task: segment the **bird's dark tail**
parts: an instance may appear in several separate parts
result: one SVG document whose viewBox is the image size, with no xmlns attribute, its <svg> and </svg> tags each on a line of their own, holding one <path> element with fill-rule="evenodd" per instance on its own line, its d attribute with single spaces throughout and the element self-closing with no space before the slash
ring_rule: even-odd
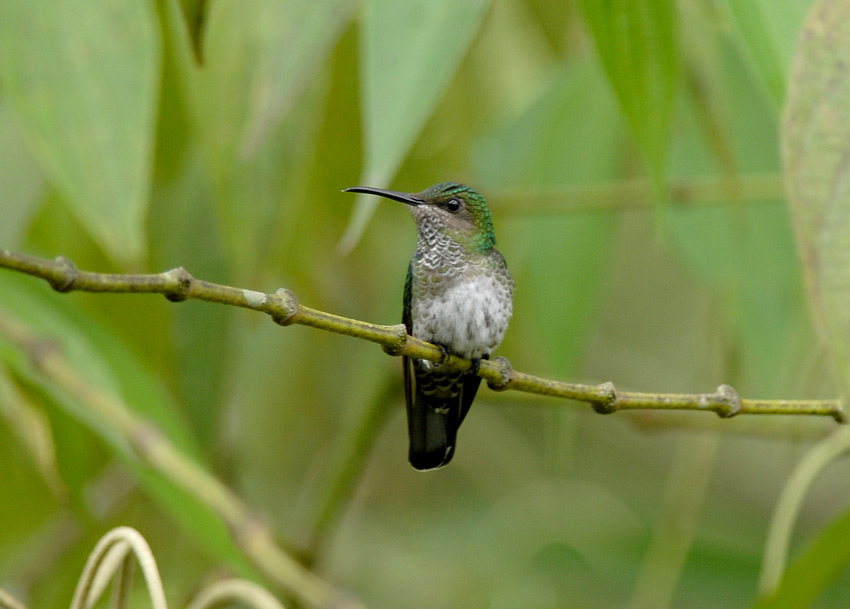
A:
<svg viewBox="0 0 850 609">
<path fill-rule="evenodd" d="M 481 378 L 475 375 L 465 374 L 459 377 L 455 376 L 447 387 L 445 376 L 439 380 L 432 376 L 428 377 L 418 376 L 412 398 L 407 404 L 408 426 L 410 443 L 409 452 L 409 461 L 416 470 L 427 470 L 434 469 L 447 465 L 454 455 L 458 429 L 466 414 L 478 388 Z"/>
<path fill-rule="evenodd" d="M 416 470 L 428 470 L 441 467 L 449 463 L 454 453 L 458 423 L 459 405 L 447 404 L 445 399 L 435 403 L 434 399 L 417 391 L 408 410 L 408 427 L 410 443 L 409 450 L 409 462 Z"/>
</svg>

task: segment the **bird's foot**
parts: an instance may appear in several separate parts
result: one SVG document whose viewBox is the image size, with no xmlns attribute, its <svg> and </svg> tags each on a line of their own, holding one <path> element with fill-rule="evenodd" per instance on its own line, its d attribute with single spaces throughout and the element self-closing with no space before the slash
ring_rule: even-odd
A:
<svg viewBox="0 0 850 609">
<path fill-rule="evenodd" d="M 441 356 L 440 359 L 435 363 L 439 364 L 443 364 L 448 357 L 449 357 L 450 353 L 446 347 L 441 344 L 437 344 L 441 352 Z"/>
<path fill-rule="evenodd" d="M 481 362 L 483 359 L 489 360 L 489 354 L 485 354 L 479 358 L 471 358 L 471 362 L 470 373 L 476 375 L 479 373 Z"/>
</svg>

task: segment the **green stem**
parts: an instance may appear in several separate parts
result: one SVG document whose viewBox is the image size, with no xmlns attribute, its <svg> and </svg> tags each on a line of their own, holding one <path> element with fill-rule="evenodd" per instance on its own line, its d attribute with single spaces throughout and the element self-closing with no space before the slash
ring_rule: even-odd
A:
<svg viewBox="0 0 850 609">
<path fill-rule="evenodd" d="M 636 179 L 610 183 L 575 185 L 501 192 L 494 196 L 493 208 L 503 217 L 516 217 L 541 214 L 635 210 L 651 208 L 653 201 L 653 187 L 651 181 L 644 179 Z M 755 202 L 762 203 L 780 200 L 785 196 L 782 176 L 777 173 L 744 175 L 733 177 L 711 177 L 672 181 L 664 193 L 671 206 L 683 208 L 708 205 L 726 205 L 730 203 Z"/>
<path fill-rule="evenodd" d="M 850 428 L 842 427 L 825 438 L 808 451 L 789 478 L 777 502 L 770 524 L 766 540 L 763 562 L 758 584 L 758 596 L 765 597 L 773 594 L 781 582 L 787 561 L 793 527 L 809 489 L 825 468 L 837 458 L 850 451 Z"/>
<path fill-rule="evenodd" d="M 10 594 L 1 588 L 0 589 L 0 609 L 27 609 L 26 606 Z"/>
</svg>

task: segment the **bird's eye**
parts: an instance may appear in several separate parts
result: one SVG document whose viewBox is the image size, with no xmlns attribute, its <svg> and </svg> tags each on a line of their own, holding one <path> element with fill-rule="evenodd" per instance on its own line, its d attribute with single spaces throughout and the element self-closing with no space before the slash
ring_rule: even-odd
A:
<svg viewBox="0 0 850 609">
<path fill-rule="evenodd" d="M 451 198 L 446 204 L 446 209 L 450 212 L 454 213 L 460 210 L 462 204 L 459 200 L 455 198 Z"/>
</svg>

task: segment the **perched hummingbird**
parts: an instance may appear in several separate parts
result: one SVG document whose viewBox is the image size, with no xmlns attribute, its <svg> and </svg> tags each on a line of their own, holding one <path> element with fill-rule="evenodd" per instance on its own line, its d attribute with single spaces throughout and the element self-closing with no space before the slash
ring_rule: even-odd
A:
<svg viewBox="0 0 850 609">
<path fill-rule="evenodd" d="M 473 360 L 473 370 L 464 372 L 439 363 L 403 356 L 404 381 L 410 443 L 409 461 L 416 470 L 434 469 L 448 464 L 454 454 L 457 432 L 473 401 L 481 380 L 477 373 L 481 358 L 485 360 L 502 341 L 512 314 L 512 298 L 514 283 L 501 253 L 495 249 L 495 237 L 490 212 L 484 198 L 469 186 L 451 182 L 436 185 L 420 193 L 411 194 L 368 187 L 352 187 L 345 191 L 377 195 L 405 203 L 416 221 L 418 232 L 418 243 L 409 265 L 404 290 L 402 321 L 409 335 L 439 345 L 445 356 L 452 354 Z"/>
</svg>

